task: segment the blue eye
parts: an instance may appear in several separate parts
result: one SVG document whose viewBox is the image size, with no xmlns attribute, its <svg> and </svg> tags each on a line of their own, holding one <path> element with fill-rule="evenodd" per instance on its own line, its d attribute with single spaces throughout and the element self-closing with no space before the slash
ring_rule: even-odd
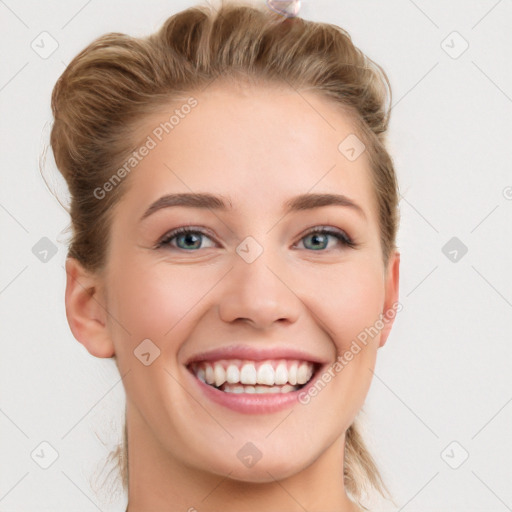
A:
<svg viewBox="0 0 512 512">
<path fill-rule="evenodd" d="M 193 229 L 186 227 L 182 227 L 174 230 L 169 233 L 157 244 L 156 249 L 167 245 L 188 251 L 192 251 L 203 248 L 214 247 L 215 243 L 201 229 Z M 305 248 L 315 251 L 321 251 L 327 249 L 329 245 L 329 238 L 334 239 L 343 246 L 353 248 L 357 247 L 357 243 L 353 242 L 343 231 L 333 228 L 318 226 L 309 231 L 302 239 Z M 213 243 L 205 247 L 203 243 L 205 239 Z M 311 243 L 306 243 L 303 241 L 308 241 Z"/>
<path fill-rule="evenodd" d="M 311 249 L 314 251 L 323 250 L 328 248 L 329 241 L 329 237 L 336 239 L 338 243 L 344 246 L 355 248 L 357 244 L 350 239 L 346 234 L 339 230 L 334 228 L 320 227 L 316 227 L 303 237 L 300 241 L 310 240 L 312 247 L 306 247 L 307 249 Z M 307 246 L 305 242 L 303 246 Z"/>
<path fill-rule="evenodd" d="M 157 245 L 157 248 L 167 245 L 175 246 L 180 249 L 189 250 L 193 250 L 203 248 L 202 244 L 203 238 L 210 239 L 200 230 L 185 228 L 179 228 L 168 233 Z M 176 244 L 170 244 L 172 240 L 176 240 Z M 209 247 L 215 246 L 213 244 Z"/>
</svg>

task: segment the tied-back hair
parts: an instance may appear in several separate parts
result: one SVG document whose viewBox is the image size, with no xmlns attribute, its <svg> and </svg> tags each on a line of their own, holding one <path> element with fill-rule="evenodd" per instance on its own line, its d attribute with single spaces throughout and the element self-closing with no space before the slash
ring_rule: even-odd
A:
<svg viewBox="0 0 512 512">
<path fill-rule="evenodd" d="M 377 206 L 383 263 L 386 267 L 393 251 L 399 222 L 398 203 L 398 185 L 392 160 L 385 146 L 391 103 L 391 89 L 385 71 L 354 45 L 349 34 L 336 25 L 305 20 L 299 17 L 287 18 L 269 9 L 263 2 L 258 6 L 229 1 L 216 8 L 209 5 L 200 5 L 186 9 L 168 18 L 157 32 L 145 37 L 133 37 L 120 33 L 109 33 L 94 40 L 73 59 L 58 80 L 53 90 L 51 104 L 54 119 L 50 140 L 57 167 L 67 183 L 70 195 L 71 238 L 67 256 L 75 258 L 89 271 L 100 272 L 105 268 L 113 207 L 118 203 L 130 181 L 129 176 L 100 200 L 94 194 L 122 165 L 137 146 L 137 129 L 146 116 L 195 91 L 200 91 L 215 79 L 224 78 L 240 83 L 277 84 L 286 85 L 296 90 L 314 92 L 329 100 L 355 123 L 358 135 L 364 142 L 371 166 L 370 173 Z M 362 439 L 356 420 L 346 431 L 344 466 L 345 487 L 351 497 L 359 503 L 365 491 L 378 490 L 384 497 L 387 490 L 376 466 Z M 122 443 L 109 455 L 119 466 L 123 488 L 128 489 L 126 424 Z"/>
</svg>

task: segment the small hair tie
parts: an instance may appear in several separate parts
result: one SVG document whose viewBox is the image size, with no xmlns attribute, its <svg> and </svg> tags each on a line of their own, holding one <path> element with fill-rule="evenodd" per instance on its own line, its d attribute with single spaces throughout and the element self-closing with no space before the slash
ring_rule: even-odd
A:
<svg viewBox="0 0 512 512">
<path fill-rule="evenodd" d="M 298 15 L 300 8 L 301 4 L 301 0 L 266 0 L 266 5 L 275 12 L 288 18 L 294 17 Z"/>
</svg>

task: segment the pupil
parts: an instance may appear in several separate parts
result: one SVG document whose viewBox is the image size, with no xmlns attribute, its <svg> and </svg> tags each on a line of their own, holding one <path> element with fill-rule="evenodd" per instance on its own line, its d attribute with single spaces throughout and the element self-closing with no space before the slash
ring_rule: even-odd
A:
<svg viewBox="0 0 512 512">
<path fill-rule="evenodd" d="M 312 237 L 312 241 L 314 245 L 316 245 L 320 244 L 324 249 L 325 245 L 325 235 L 317 234 L 313 234 Z"/>
<path fill-rule="evenodd" d="M 198 240 L 199 242 L 199 237 L 193 234 L 187 234 L 183 236 L 183 240 L 185 241 L 185 245 L 197 245 Z"/>
</svg>

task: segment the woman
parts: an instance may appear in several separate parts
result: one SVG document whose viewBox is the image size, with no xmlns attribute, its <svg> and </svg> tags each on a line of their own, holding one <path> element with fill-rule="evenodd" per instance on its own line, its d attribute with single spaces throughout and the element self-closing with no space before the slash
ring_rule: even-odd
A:
<svg viewBox="0 0 512 512">
<path fill-rule="evenodd" d="M 364 490 L 386 489 L 357 429 L 356 418 L 368 393 L 378 348 L 387 341 L 398 308 L 399 256 L 395 243 L 398 226 L 398 183 L 384 139 L 389 119 L 389 83 L 384 71 L 354 46 L 348 34 L 337 26 L 281 16 L 267 8 L 228 3 L 217 9 L 201 6 L 172 15 L 157 33 L 143 39 L 115 33 L 100 37 L 74 58 L 57 82 L 52 95 L 53 124 L 51 142 L 57 165 L 70 187 L 73 236 L 66 263 L 66 313 L 73 336 L 95 357 L 115 358 L 127 394 L 124 480 L 128 495 L 128 512 L 156 510 L 241 511 L 356 511 L 364 507 Z"/>
</svg>

